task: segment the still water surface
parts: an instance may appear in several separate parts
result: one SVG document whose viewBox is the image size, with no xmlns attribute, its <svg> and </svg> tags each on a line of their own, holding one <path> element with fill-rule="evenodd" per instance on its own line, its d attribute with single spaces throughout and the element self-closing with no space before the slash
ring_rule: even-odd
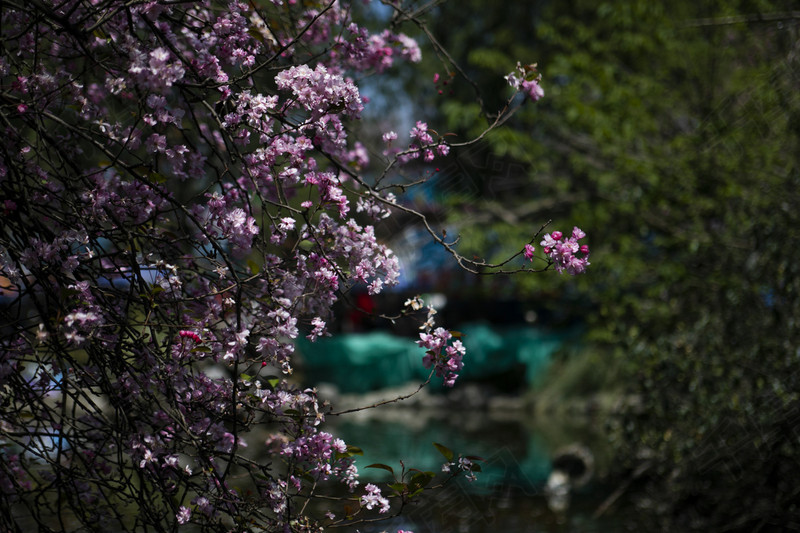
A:
<svg viewBox="0 0 800 533">
<path fill-rule="evenodd" d="M 593 513 L 615 489 L 600 482 L 610 454 L 606 440 L 597 424 L 585 419 L 556 418 L 536 419 L 524 409 L 447 409 L 400 405 L 383 407 L 340 417 L 329 416 L 324 429 L 363 449 L 364 456 L 358 458 L 361 482 L 391 483 L 391 475 L 384 470 L 364 467 L 374 463 L 388 464 L 398 473 L 403 467 L 439 473 L 446 460 L 432 443 L 441 443 L 460 455 L 482 457 L 482 471 L 474 482 L 460 478 L 437 491 L 426 493 L 420 501 L 405 509 L 400 517 L 357 528 L 362 533 L 396 532 L 399 528 L 417 533 L 521 533 L 525 532 L 572 533 L 612 533 L 624 530 L 620 518 L 612 514 L 594 518 Z M 562 512 L 555 512 L 548 503 L 544 487 L 552 470 L 551 461 L 561 448 L 578 443 L 592 451 L 596 476 L 587 485 L 573 491 L 568 508 Z"/>
<path fill-rule="evenodd" d="M 336 419 L 328 429 L 352 444 L 360 446 L 364 451 L 364 457 L 358 460 L 362 481 L 389 482 L 391 475 L 384 470 L 363 468 L 371 463 L 385 463 L 400 471 L 399 457 L 403 459 L 405 467 L 440 472 L 444 458 L 431 443 L 442 443 L 458 454 L 484 457 L 482 472 L 474 482 L 460 479 L 405 511 L 402 517 L 371 527 L 359 528 L 362 533 L 409 529 L 417 533 L 561 532 L 565 533 L 584 532 L 610 533 L 623 530 L 620 519 L 612 515 L 594 518 L 593 513 L 616 487 L 603 486 L 597 475 L 588 484 L 572 493 L 569 506 L 565 512 L 555 512 L 549 507 L 544 488 L 552 469 L 551 458 L 562 448 L 571 444 L 580 444 L 591 450 L 594 456 L 596 473 L 601 475 L 608 460 L 609 451 L 602 434 L 588 420 L 535 420 L 523 411 L 497 413 L 485 410 L 443 411 L 399 407 L 370 412 L 369 417 Z"/>
</svg>

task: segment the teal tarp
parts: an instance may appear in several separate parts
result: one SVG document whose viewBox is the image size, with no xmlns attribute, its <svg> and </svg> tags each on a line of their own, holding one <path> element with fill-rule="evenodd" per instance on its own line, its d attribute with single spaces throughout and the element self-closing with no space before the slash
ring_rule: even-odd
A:
<svg viewBox="0 0 800 533">
<path fill-rule="evenodd" d="M 413 339 L 398 337 L 383 331 L 343 334 L 319 339 L 313 344 L 304 338 L 298 340 L 297 347 L 305 364 L 305 370 L 309 380 L 314 383 L 327 382 L 335 384 L 344 392 L 362 392 L 400 385 L 407 382 L 426 379 L 429 372 L 422 366 L 423 349 L 417 346 Z M 483 323 L 464 324 L 459 330 L 465 335 L 461 338 L 467 350 L 462 377 L 466 379 L 486 378 L 511 370 L 521 364 L 525 366 L 527 383 L 533 382 L 546 366 L 553 352 L 558 349 L 569 336 L 569 332 L 553 333 L 530 327 L 497 328 Z"/>
<path fill-rule="evenodd" d="M 355 334 L 342 334 L 327 338 L 320 338 L 314 343 L 300 338 L 297 346 L 305 364 L 305 372 L 311 382 L 328 382 L 336 385 L 344 392 L 362 392 L 400 385 L 407 382 L 427 378 L 427 373 L 421 363 L 422 351 L 412 340 L 395 336 L 385 332 L 371 332 Z"/>
</svg>

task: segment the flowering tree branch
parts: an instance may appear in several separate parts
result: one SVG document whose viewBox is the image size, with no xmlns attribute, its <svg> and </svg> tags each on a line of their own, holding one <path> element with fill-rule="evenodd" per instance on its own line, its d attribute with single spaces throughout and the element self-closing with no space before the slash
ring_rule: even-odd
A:
<svg viewBox="0 0 800 533">
<path fill-rule="evenodd" d="M 361 488 L 355 461 L 359 451 L 322 429 L 326 413 L 313 389 L 300 388 L 292 378 L 295 338 L 326 336 L 332 307 L 348 286 L 361 283 L 373 295 L 398 283 L 398 260 L 370 225 L 396 212 L 414 216 L 466 270 L 523 271 L 510 261 L 534 257 L 531 244 L 497 265 L 466 259 L 418 213 L 391 193 L 390 173 L 447 155 L 452 146 L 419 121 L 406 144 L 387 131 L 387 161 L 377 181 L 364 178 L 368 160 L 362 146 L 349 135 L 348 125 L 359 119 L 366 102 L 351 76 L 360 73 L 382 74 L 397 61 L 418 61 L 421 53 L 414 39 L 390 29 L 372 34 L 353 20 L 348 2 L 208 2 L 38 1 L 6 4 L 0 9 L 0 122 L 5 140 L 0 149 L 0 391 L 0 498 L 5 509 L 0 524 L 9 531 L 21 531 L 24 523 L 36 523 L 40 529 L 169 530 L 191 522 L 201 531 L 256 530 L 307 531 L 387 512 L 392 502 L 375 485 Z M 436 326 L 430 309 L 419 340 L 424 365 L 451 386 L 460 372 L 464 350 L 455 333 Z M 583 233 L 576 229 L 568 239 L 555 232 L 544 236 L 546 266 L 578 274 L 585 267 L 588 250 L 576 245 Z M 512 89 L 534 99 L 542 96 L 534 69 L 520 66 L 508 79 Z M 311 500 L 339 501 L 336 486 L 353 493 L 356 512 L 319 514 Z M 400 510 L 413 492 L 395 493 Z M 453 472 L 472 473 L 463 460 Z M 498 127 L 508 113 L 505 109 L 489 128 Z"/>
</svg>

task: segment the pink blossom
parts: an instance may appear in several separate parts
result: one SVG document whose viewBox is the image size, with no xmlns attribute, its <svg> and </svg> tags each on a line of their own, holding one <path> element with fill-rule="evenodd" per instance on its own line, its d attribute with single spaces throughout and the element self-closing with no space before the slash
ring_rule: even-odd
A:
<svg viewBox="0 0 800 533">
<path fill-rule="evenodd" d="M 521 92 L 527 96 L 533 101 L 541 99 L 544 95 L 544 90 L 540 87 L 541 76 L 536 69 L 536 65 L 524 65 L 517 63 L 516 69 L 505 77 L 509 85 L 517 91 Z"/>
<path fill-rule="evenodd" d="M 311 333 L 306 337 L 312 341 L 316 340 L 320 336 L 327 335 L 326 325 L 325 321 L 318 317 L 314 317 L 311 322 L 313 329 Z"/>
<path fill-rule="evenodd" d="M 281 71 L 275 78 L 276 84 L 279 89 L 291 91 L 298 104 L 312 113 L 312 119 L 317 119 L 338 109 L 342 109 L 344 114 L 357 118 L 364 107 L 357 87 L 350 81 L 345 79 L 339 75 L 331 73 L 322 65 L 318 65 L 313 69 L 306 65 L 301 65 Z"/>
<path fill-rule="evenodd" d="M 365 487 L 366 493 L 362 495 L 360 501 L 361 505 L 369 510 L 373 509 L 375 507 L 379 507 L 379 513 L 385 513 L 389 511 L 390 507 L 389 500 L 382 496 L 381 489 L 372 483 L 368 483 Z"/>
<path fill-rule="evenodd" d="M 196 333 L 192 331 L 185 330 L 181 330 L 180 332 L 179 330 L 179 336 L 183 338 L 188 338 L 192 340 L 196 343 L 202 343 L 202 340 L 200 336 Z"/>
<path fill-rule="evenodd" d="M 448 344 L 452 338 L 452 334 L 440 326 L 431 333 L 420 333 L 420 340 L 416 341 L 420 347 L 428 348 L 422 362 L 427 369 L 433 366 L 435 375 L 444 379 L 445 386 L 453 387 L 459 373 L 463 367 L 463 357 L 465 353 L 465 348 L 460 340 L 455 340 Z"/>
<path fill-rule="evenodd" d="M 295 224 L 295 220 L 290 217 L 285 217 L 280 220 L 278 225 L 278 229 L 283 232 L 293 231 Z"/>
<path fill-rule="evenodd" d="M 569 274 L 574 275 L 584 273 L 589 265 L 589 249 L 588 245 L 581 245 L 577 242 L 586 236 L 584 232 L 577 227 L 574 227 L 571 236 L 565 240 L 563 233 L 559 231 L 555 231 L 550 234 L 546 234 L 540 244 L 544 247 L 544 252 L 553 263 L 557 271 L 560 273 L 566 270 Z"/>
<path fill-rule="evenodd" d="M 530 261 L 532 261 L 534 254 L 535 248 L 530 244 L 526 244 L 523 252 L 524 256 Z"/>
<path fill-rule="evenodd" d="M 521 87 L 522 91 L 526 93 L 533 101 L 537 101 L 544 96 L 544 91 L 539 84 L 537 80 L 526 80 L 522 82 Z"/>
<path fill-rule="evenodd" d="M 191 517 L 191 510 L 184 506 L 180 506 L 178 513 L 176 513 L 176 517 L 178 524 L 187 524 Z"/>
</svg>

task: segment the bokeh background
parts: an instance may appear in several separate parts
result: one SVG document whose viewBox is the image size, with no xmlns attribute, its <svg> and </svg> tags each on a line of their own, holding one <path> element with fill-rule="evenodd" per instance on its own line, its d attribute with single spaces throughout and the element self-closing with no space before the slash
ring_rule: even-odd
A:
<svg viewBox="0 0 800 533">
<path fill-rule="evenodd" d="M 538 64 L 546 97 L 537 103 L 512 101 L 519 109 L 503 128 L 429 166 L 416 166 L 397 179 L 429 178 L 423 187 L 399 199 L 460 240 L 457 250 L 464 256 L 497 260 L 518 252 L 548 220 L 547 231 L 583 228 L 592 251 L 589 272 L 579 277 L 549 273 L 506 277 L 467 275 L 414 223 L 395 216 L 376 229 L 401 257 L 405 273 L 400 288 L 378 300 L 353 292 L 338 313 L 340 339 L 302 347 L 305 376 L 341 405 L 387 397 L 420 381 L 422 350 L 413 345 L 418 323 L 379 318 L 416 293 L 439 305 L 438 323 L 464 332 L 468 351 L 464 376 L 451 392 L 434 387 L 412 399 L 365 416 L 333 423 L 336 430 L 380 463 L 401 456 L 432 470 L 441 459 L 431 441 L 487 458 L 485 480 L 458 486 L 405 517 L 403 525 L 418 531 L 790 531 L 800 529 L 800 418 L 799 267 L 800 11 L 789 1 L 535 1 L 493 2 L 464 0 L 457 2 L 412 2 L 405 6 L 417 16 L 397 23 L 423 45 L 423 64 L 397 71 L 390 82 L 359 81 L 371 101 L 365 112 L 380 131 L 408 131 L 418 118 L 456 143 L 477 137 L 503 108 L 510 93 L 504 78 L 519 61 Z M 546 485 L 564 448 L 582 445 L 594 458 L 590 483 L 570 487 L 570 504 L 559 507 L 547 499 Z M 382 22 L 392 10 L 371 6 L 362 15 Z M 422 29 L 428 29 L 455 62 L 438 52 Z M 380 138 L 380 132 L 364 130 L 362 138 Z M 379 160 L 381 146 L 368 146 Z"/>
</svg>

